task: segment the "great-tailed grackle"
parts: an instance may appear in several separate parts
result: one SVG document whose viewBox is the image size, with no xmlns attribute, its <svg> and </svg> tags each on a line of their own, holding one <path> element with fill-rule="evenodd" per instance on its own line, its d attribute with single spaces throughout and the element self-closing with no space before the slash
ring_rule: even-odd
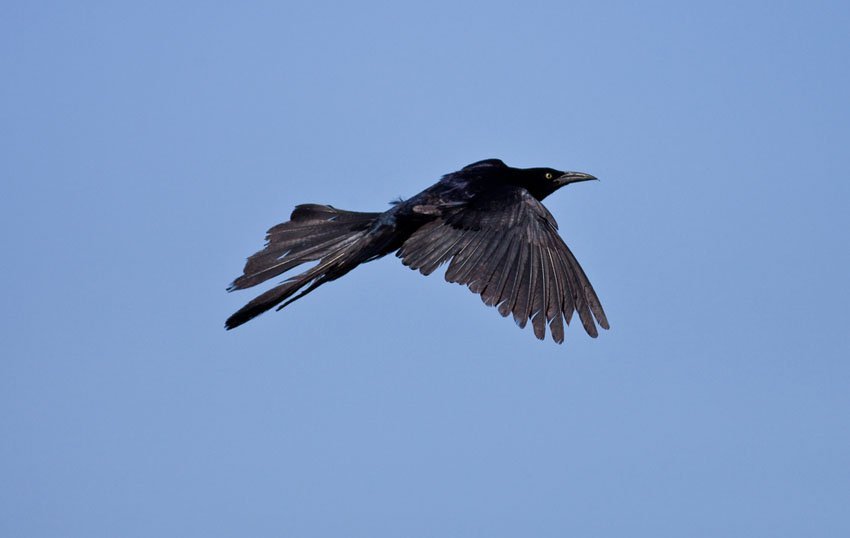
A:
<svg viewBox="0 0 850 538">
<path fill-rule="evenodd" d="M 296 206 L 289 220 L 268 230 L 266 247 L 248 258 L 243 275 L 234 280 L 228 291 L 252 287 L 306 262 L 320 260 L 313 268 L 292 277 L 255 298 L 225 321 L 229 330 L 276 306 L 280 309 L 323 284 L 341 277 L 361 264 L 395 252 L 404 264 L 427 275 L 447 261 L 446 281 L 468 285 L 488 306 L 496 306 L 503 317 L 511 314 L 521 328 L 530 318 L 536 337 L 543 340 L 547 322 L 554 340 L 560 344 L 564 338 L 563 319 L 568 325 L 575 310 L 590 337 L 599 335 L 594 321 L 607 330 L 610 326 L 597 296 L 580 265 L 557 232 L 557 223 L 540 201 L 567 184 L 596 179 L 589 174 L 559 171 L 551 168 L 511 168 L 498 159 L 486 159 L 442 177 L 439 182 L 407 200 L 399 201 L 382 214 L 340 210 L 328 205 L 307 204 Z"/>
</svg>

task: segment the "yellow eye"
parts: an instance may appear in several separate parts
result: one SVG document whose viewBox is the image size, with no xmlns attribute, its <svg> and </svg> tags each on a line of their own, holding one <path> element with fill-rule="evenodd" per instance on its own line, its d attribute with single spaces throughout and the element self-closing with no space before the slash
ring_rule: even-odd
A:
<svg viewBox="0 0 850 538">
<path fill-rule="evenodd" d="M 545 178 L 548 180 L 552 179 L 554 174 L 546 172 L 548 173 L 545 173 Z"/>
</svg>

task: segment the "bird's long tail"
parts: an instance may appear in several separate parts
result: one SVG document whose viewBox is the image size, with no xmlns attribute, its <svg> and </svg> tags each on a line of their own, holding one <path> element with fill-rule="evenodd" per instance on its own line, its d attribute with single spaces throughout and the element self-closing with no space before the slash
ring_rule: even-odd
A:
<svg viewBox="0 0 850 538">
<path fill-rule="evenodd" d="M 274 226 L 267 232 L 265 248 L 248 258 L 242 275 L 231 284 L 228 291 L 248 288 L 275 277 L 303 263 L 320 260 L 318 264 L 307 271 L 292 277 L 257 297 L 226 320 L 225 327 L 230 330 L 276 306 L 280 309 L 308 293 L 325 282 L 337 279 L 362 263 L 383 255 L 393 239 L 393 231 L 380 226 L 380 213 L 371 213 L 344 211 L 327 205 L 305 204 L 296 207 L 287 222 Z M 309 286 L 296 295 L 304 286 Z"/>
</svg>

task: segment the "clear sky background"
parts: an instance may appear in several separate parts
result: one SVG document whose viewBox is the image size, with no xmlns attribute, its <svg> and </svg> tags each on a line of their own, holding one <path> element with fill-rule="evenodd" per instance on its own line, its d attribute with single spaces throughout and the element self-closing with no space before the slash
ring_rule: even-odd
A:
<svg viewBox="0 0 850 538">
<path fill-rule="evenodd" d="M 11 2 L 4 2 L 0 19 L 0 139 L 3 357 L 0 363 L 0 536 L 19 537 L 351 536 L 358 537 L 656 537 L 850 536 L 850 240 L 850 5 L 846 2 L 348 2 Z M 602 299 L 613 328 L 594 341 L 573 324 L 563 346 L 536 340 L 463 288 L 407 270 L 393 256 L 367 265 L 281 311 L 226 333 L 222 321 L 254 295 L 224 292 L 270 226 L 286 219 L 295 204 L 315 201 L 353 210 L 380 211 L 393 197 L 414 195 L 445 173 L 490 156 L 516 166 L 547 166 L 591 172 L 602 181 L 569 187 L 546 201 Z"/>
</svg>

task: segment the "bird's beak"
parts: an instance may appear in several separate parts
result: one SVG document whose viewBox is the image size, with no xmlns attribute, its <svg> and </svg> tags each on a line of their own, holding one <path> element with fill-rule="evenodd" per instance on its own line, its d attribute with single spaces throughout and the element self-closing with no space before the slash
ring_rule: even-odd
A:
<svg viewBox="0 0 850 538">
<path fill-rule="evenodd" d="M 564 174 L 555 179 L 558 186 L 562 186 L 573 183 L 592 180 L 597 180 L 598 178 L 589 174 L 578 172 L 565 172 Z"/>
</svg>

